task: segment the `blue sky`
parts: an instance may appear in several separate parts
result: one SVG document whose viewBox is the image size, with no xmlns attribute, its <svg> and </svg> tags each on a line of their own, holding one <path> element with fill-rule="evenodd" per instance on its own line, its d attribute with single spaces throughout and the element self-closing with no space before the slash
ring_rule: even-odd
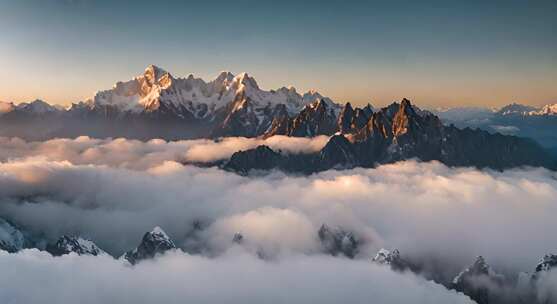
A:
<svg viewBox="0 0 557 304">
<path fill-rule="evenodd" d="M 0 0 L 0 65 L 3 71 L 0 81 L 0 100 L 20 102 L 40 97 L 50 102 L 66 104 L 92 96 L 97 90 L 110 88 L 116 81 L 131 79 L 151 63 L 164 67 L 177 77 L 191 74 L 211 80 L 222 69 L 237 73 L 245 71 L 256 78 L 261 86 L 268 89 L 292 84 L 300 90 L 315 89 L 340 101 L 381 105 L 403 97 L 413 98 L 417 103 L 432 106 L 473 105 L 499 106 L 513 101 L 539 105 L 557 101 L 557 1 L 302 1 L 188 1 Z"/>
</svg>

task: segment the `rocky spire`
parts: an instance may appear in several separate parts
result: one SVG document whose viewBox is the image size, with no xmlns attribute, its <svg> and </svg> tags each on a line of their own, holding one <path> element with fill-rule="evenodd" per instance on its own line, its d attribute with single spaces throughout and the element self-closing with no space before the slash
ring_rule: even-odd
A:
<svg viewBox="0 0 557 304">
<path fill-rule="evenodd" d="M 157 226 L 150 232 L 145 233 L 143 237 L 141 242 L 137 248 L 128 252 L 124 254 L 123 258 L 129 262 L 133 265 L 141 261 L 142 260 L 152 258 L 159 254 L 162 254 L 167 251 L 172 250 L 177 248 L 173 241 L 169 237 L 161 228 Z"/>
<path fill-rule="evenodd" d="M 338 120 L 339 130 L 341 133 L 346 133 L 352 130 L 352 123 L 354 116 L 354 111 L 350 103 L 348 101 L 340 113 L 339 116 Z"/>
</svg>

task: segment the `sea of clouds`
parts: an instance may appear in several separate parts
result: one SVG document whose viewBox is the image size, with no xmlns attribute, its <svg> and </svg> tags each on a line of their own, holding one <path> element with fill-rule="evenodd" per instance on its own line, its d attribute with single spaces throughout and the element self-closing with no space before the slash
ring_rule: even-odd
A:
<svg viewBox="0 0 557 304">
<path fill-rule="evenodd" d="M 53 161 L 68 161 L 74 164 L 85 164 L 100 165 L 139 170 L 144 170 L 160 164 L 166 161 L 173 161 L 185 163 L 212 163 L 228 159 L 235 152 L 255 148 L 260 145 L 266 145 L 274 150 L 284 153 L 313 153 L 322 149 L 328 141 L 329 136 L 319 136 L 311 138 L 276 136 L 265 139 L 261 139 L 238 137 L 225 138 L 217 140 L 202 139 L 196 140 L 167 141 L 159 139 L 154 139 L 146 142 L 122 138 L 112 139 L 97 139 L 84 136 L 74 139 L 55 139 L 42 142 L 28 142 L 18 138 L 0 137 L 0 162 L 23 158 L 36 158 Z"/>
<path fill-rule="evenodd" d="M 371 169 L 333 170 L 307 176 L 293 176 L 278 172 L 255 176 L 241 176 L 212 167 L 202 168 L 186 164 L 222 161 L 236 151 L 266 144 L 285 153 L 311 153 L 319 150 L 327 141 L 326 137 L 312 139 L 275 137 L 264 140 L 239 138 L 169 142 L 158 140 L 145 142 L 122 139 L 94 139 L 83 137 L 75 139 L 59 139 L 42 142 L 27 142 L 17 139 L 0 138 L 0 216 L 52 241 L 64 234 L 79 235 L 90 239 L 116 257 L 137 245 L 143 234 L 160 225 L 186 253 L 176 252 L 130 267 L 110 257 L 65 256 L 56 258 L 34 249 L 22 251 L 16 254 L 0 253 L 0 303 L 7 303 L 178 303 L 188 299 L 195 303 L 231 302 L 310 303 L 470 303 L 468 298 L 411 273 L 396 273 L 385 267 L 374 265 L 370 260 L 380 248 L 398 248 L 404 257 L 421 265 L 424 272 L 436 273 L 448 281 L 481 254 L 499 272 L 513 275 L 519 272 L 531 272 L 545 253 L 557 253 L 557 173 L 539 168 L 524 168 L 501 172 L 468 168 L 450 168 L 437 162 L 407 161 Z M 353 232 L 363 244 L 354 260 L 324 255 L 317 233 L 322 224 Z M 554 270 L 538 283 L 539 298 L 557 300 L 557 276 Z M 239 232 L 245 237 L 241 245 L 232 242 L 233 235 Z"/>
</svg>

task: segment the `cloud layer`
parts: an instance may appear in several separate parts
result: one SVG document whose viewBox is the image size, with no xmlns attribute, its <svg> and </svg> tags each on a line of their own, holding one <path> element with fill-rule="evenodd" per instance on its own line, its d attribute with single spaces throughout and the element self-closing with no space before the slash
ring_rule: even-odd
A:
<svg viewBox="0 0 557 304">
<path fill-rule="evenodd" d="M 111 139 L 95 139 L 85 136 L 74 139 L 55 139 L 42 142 L 28 142 L 18 138 L 12 138 L 0 137 L 0 161 L 34 157 L 54 161 L 69 161 L 74 164 L 87 164 L 102 165 L 132 169 L 141 170 L 158 165 L 165 161 L 171 161 L 197 163 L 209 163 L 227 159 L 235 152 L 254 148 L 260 145 L 266 145 L 277 151 L 294 154 L 305 153 L 311 153 L 321 150 L 328 141 L 329 136 L 319 136 L 312 138 L 302 138 L 282 136 L 275 136 L 265 139 L 234 137 L 220 139 L 215 141 L 206 139 L 194 140 L 186 140 L 169 142 L 160 139 L 156 139 L 145 142 L 123 138 Z"/>
<path fill-rule="evenodd" d="M 29 250 L 16 254 L 0 253 L 0 267 L 2 271 L 0 278 L 0 300 L 4 303 L 54 304 L 61 303 L 132 303 L 136 304 L 149 303 L 319 303 L 393 303 L 473 303 L 469 298 L 411 274 L 400 274 L 383 267 L 361 261 L 357 262 L 324 256 L 295 256 L 273 263 L 266 262 L 241 252 L 232 252 L 217 259 L 174 253 L 170 253 L 153 261 L 142 263 L 132 268 L 107 257 L 92 257 L 72 255 L 55 258 L 35 250 Z"/>
<path fill-rule="evenodd" d="M 456 296 L 409 275 L 386 274 L 370 264 L 370 260 L 381 247 L 399 248 L 404 257 L 420 264 L 425 272 L 438 271 L 447 281 L 481 254 L 498 272 L 515 274 L 520 271 L 532 271 L 539 258 L 549 252 L 557 252 L 557 220 L 557 173 L 543 169 L 527 168 L 500 172 L 461 168 L 449 168 L 437 162 L 423 163 L 409 161 L 367 169 L 323 172 L 309 176 L 292 176 L 277 172 L 261 177 L 243 177 L 214 168 L 201 168 L 180 163 L 186 159 L 204 161 L 220 159 L 242 145 L 243 138 L 220 142 L 202 141 L 165 142 L 161 141 L 101 140 L 81 138 L 75 140 L 56 140 L 40 143 L 28 143 L 13 139 L 3 139 L 0 152 L 0 216 L 52 241 L 64 234 L 80 235 L 91 239 L 115 256 L 137 246 L 143 233 L 159 225 L 185 250 L 196 255 L 171 255 L 132 271 L 109 258 L 71 257 L 55 258 L 33 251 L 0 256 L 0 269 L 18 270 L 17 280 L 37 283 L 42 277 L 33 278 L 32 273 L 78 279 L 92 286 L 107 287 L 108 277 L 114 276 L 115 288 L 138 288 L 160 276 L 160 290 L 178 288 L 169 278 L 185 283 L 197 276 L 210 280 L 201 273 L 216 273 L 214 280 L 223 290 L 246 300 L 247 286 L 238 286 L 234 276 L 246 277 L 246 284 L 273 294 L 272 286 L 282 286 L 284 276 L 309 290 L 319 290 L 320 277 L 332 286 L 330 302 L 337 302 L 342 293 L 353 295 L 356 303 L 378 290 L 395 290 L 390 279 L 405 280 L 410 291 L 406 294 L 384 292 L 384 303 L 400 303 L 401 297 L 408 295 L 421 299 L 440 296 L 440 302 L 457 302 L 444 298 Z M 316 233 L 323 224 L 353 232 L 362 243 L 355 261 L 325 257 Z M 317 148 L 320 139 L 292 141 L 275 138 L 267 142 L 291 153 L 303 153 Z M 556 297 L 554 272 L 538 284 L 540 297 Z M 310 294 L 293 294 L 293 302 L 327 301 L 326 296 L 315 291 Z M 32 298 L 14 285 L 7 296 L 33 303 Z M 170 304 L 184 295 L 181 291 L 168 292 Z M 125 296 L 108 287 L 110 299 L 123 300 Z M 239 245 L 231 241 L 235 233 L 241 233 L 245 240 Z M 99 275 L 89 278 L 84 274 L 93 270 L 98 262 Z M 215 301 L 200 290 L 191 294 Z M 80 285 L 73 290 L 87 294 L 90 290 Z M 174 271 L 172 267 L 183 270 L 193 267 L 190 273 Z M 259 141 L 247 140 L 247 145 L 258 145 Z M 257 256 L 264 256 L 267 262 L 257 260 Z M 268 281 L 259 279 L 267 274 Z"/>
<path fill-rule="evenodd" d="M 340 226 L 357 233 L 371 247 L 362 253 L 368 257 L 381 247 L 398 247 L 404 252 L 421 256 L 441 255 L 455 263 L 464 265 L 481 254 L 505 267 L 512 267 L 526 272 L 544 253 L 556 251 L 557 235 L 543 232 L 557 229 L 554 217 L 557 211 L 557 183 L 554 172 L 538 169 L 502 172 L 483 172 L 471 169 L 450 169 L 439 163 L 404 162 L 372 169 L 358 169 L 346 171 L 330 171 L 308 177 L 293 177 L 277 173 L 261 178 L 242 177 L 213 168 L 200 168 L 167 162 L 146 171 L 34 160 L 0 163 L 0 214 L 54 239 L 65 233 L 86 235 L 110 251 L 120 253 L 134 246 L 142 234 L 159 224 L 180 242 L 187 238 L 197 221 L 210 226 L 203 230 L 206 249 L 226 248 L 234 233 L 240 231 L 266 251 L 274 252 L 278 248 L 307 253 L 318 249 L 310 239 L 323 223 L 333 226 Z M 515 250 L 518 243 L 522 250 Z"/>
</svg>

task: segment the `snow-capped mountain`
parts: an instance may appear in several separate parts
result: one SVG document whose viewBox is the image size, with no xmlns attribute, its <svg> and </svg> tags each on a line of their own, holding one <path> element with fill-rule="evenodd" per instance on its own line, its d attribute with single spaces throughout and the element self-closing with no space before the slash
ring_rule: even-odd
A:
<svg viewBox="0 0 557 304">
<path fill-rule="evenodd" d="M 150 64 L 142 74 L 128 81 L 116 83 L 113 88 L 97 92 L 93 97 L 81 102 L 74 103 L 66 109 L 49 105 L 39 100 L 33 102 L 16 105 L 9 103 L 0 103 L 0 136 L 17 136 L 34 140 L 58 137 L 73 137 L 84 135 L 99 137 L 126 137 L 144 139 L 158 138 L 173 139 L 232 136 L 243 136 L 250 137 L 262 135 L 269 130 L 274 120 L 279 117 L 293 118 L 306 107 L 322 103 L 327 105 L 328 113 L 332 111 L 335 119 L 340 106 L 313 90 L 300 94 L 292 87 L 283 87 L 276 90 L 265 90 L 260 88 L 256 80 L 246 73 L 234 75 L 229 72 L 222 72 L 214 79 L 207 82 L 190 74 L 187 78 L 176 77 L 159 67 Z M 31 132 L 22 127 L 37 122 L 37 128 L 42 132 Z"/>
<path fill-rule="evenodd" d="M 461 271 L 452 281 L 452 288 L 464 293 L 480 304 L 485 304 L 492 303 L 496 299 L 500 297 L 494 294 L 498 290 L 496 286 L 502 286 L 505 280 L 504 276 L 495 272 L 482 256 L 478 256 L 473 264 Z"/>
<path fill-rule="evenodd" d="M 386 265 L 397 271 L 402 271 L 406 270 L 411 269 L 410 263 L 402 258 L 398 249 L 394 249 L 391 251 L 384 248 L 381 248 L 377 253 L 373 259 L 372 257 L 372 262 L 382 265 Z"/>
<path fill-rule="evenodd" d="M 10 252 L 16 252 L 24 248 L 25 242 L 25 238 L 22 232 L 4 219 L 0 218 L 0 250 L 4 250 Z"/>
<path fill-rule="evenodd" d="M 42 140 L 60 137 L 74 138 L 83 135 L 100 138 L 122 137 L 146 140 L 157 138 L 172 140 L 199 138 L 215 138 L 231 136 L 254 137 L 280 135 L 307 137 L 322 135 L 334 136 L 317 158 L 297 157 L 284 161 L 268 150 L 262 149 L 231 163 L 236 171 L 245 172 L 252 156 L 267 155 L 268 160 L 257 164 L 250 162 L 253 168 L 268 169 L 277 160 L 281 165 L 304 171 L 316 171 L 338 167 L 368 166 L 415 157 L 425 160 L 438 160 L 451 165 L 474 165 L 500 168 L 524 164 L 537 165 L 542 156 L 536 148 L 523 143 L 520 149 L 514 149 L 516 139 L 496 137 L 485 145 L 484 157 L 475 159 L 464 156 L 477 154 L 473 144 L 489 134 L 457 129 L 467 127 L 480 128 L 492 133 L 501 133 L 534 138 L 545 147 L 557 149 L 557 140 L 553 118 L 557 115 L 525 115 L 533 108 L 516 104 L 510 105 L 497 112 L 474 110 L 463 116 L 485 115 L 480 118 L 455 122 L 422 110 L 405 100 L 375 111 L 371 105 L 360 108 L 347 104 L 342 106 L 313 90 L 301 95 L 292 87 L 269 91 L 261 89 L 254 78 L 245 73 L 235 75 L 223 71 L 214 80 L 207 82 L 191 75 L 186 78 L 178 78 L 163 69 L 151 65 L 140 75 L 126 82 L 119 82 L 111 89 L 99 92 L 87 101 L 76 103 L 65 110 L 40 101 L 16 105 L 3 102 L 0 118 L 0 136 L 19 137 L 29 140 Z M 503 158 L 494 156 L 487 147 L 509 154 Z M 530 157 L 533 161 L 525 161 L 528 148 L 540 157 Z M 553 107 L 547 107 L 544 113 L 552 113 Z M 444 111 L 455 114 L 463 111 Z M 507 149 L 498 148 L 496 142 Z M 445 124 L 455 123 L 454 127 Z"/>
<path fill-rule="evenodd" d="M 85 239 L 81 237 L 69 236 L 64 235 L 58 239 L 55 243 L 47 245 L 46 250 L 54 256 L 59 256 L 71 253 L 75 253 L 79 255 L 91 255 L 95 256 L 104 254 L 108 254 L 104 250 L 100 249 L 95 243 L 90 240 Z"/>
<path fill-rule="evenodd" d="M 28 248 L 33 248 L 44 249 L 47 243 L 45 237 L 40 233 L 34 233 L 17 224 L 5 219 L 0 218 L 0 251 L 4 250 L 13 253 Z"/>
<path fill-rule="evenodd" d="M 478 256 L 472 265 L 466 268 L 462 271 L 453 279 L 452 283 L 456 285 L 462 284 L 469 278 L 479 276 L 497 277 L 501 277 L 501 275 L 496 274 L 492 269 L 490 265 L 486 262 L 485 258 L 481 256 Z"/>
<path fill-rule="evenodd" d="M 83 104 L 77 104 L 73 106 L 76 110 L 84 107 L 102 112 L 116 112 L 118 116 L 129 116 L 135 114 L 141 114 L 149 116 L 171 116 L 175 119 L 214 125 L 211 133 L 217 136 L 254 136 L 265 132 L 271 124 L 278 109 L 284 109 L 287 115 L 291 116 L 295 115 L 305 106 L 321 100 L 334 104 L 331 100 L 324 97 L 314 90 L 301 95 L 292 87 L 268 91 L 261 89 L 254 78 L 245 73 L 234 75 L 229 72 L 221 72 L 214 80 L 207 82 L 190 74 L 187 78 L 176 78 L 162 68 L 151 65 L 145 69 L 143 74 L 127 82 L 118 82 L 113 89 L 99 92 Z"/>
<path fill-rule="evenodd" d="M 545 105 L 541 108 L 513 103 L 504 107 L 500 109 L 497 113 L 501 115 L 512 115 L 533 116 L 550 116 L 557 115 L 557 104 L 549 104 Z"/>
<path fill-rule="evenodd" d="M 42 115 L 54 113 L 58 113 L 64 111 L 63 107 L 56 105 L 51 105 L 44 101 L 39 99 L 38 99 L 28 103 L 22 103 L 16 104 L 9 102 L 0 102 L 0 115 L 8 113 L 13 112 L 25 113 L 31 115 Z"/>
<path fill-rule="evenodd" d="M 48 113 L 53 113 L 58 112 L 63 110 L 63 108 L 57 106 L 53 106 L 49 104 L 44 101 L 38 99 L 28 103 L 24 103 L 18 104 L 16 108 L 21 111 L 25 111 L 29 113 L 34 113 L 32 114 L 40 115 Z"/>
<path fill-rule="evenodd" d="M 278 104 L 284 104 L 289 112 L 293 114 L 298 111 L 305 105 L 323 97 L 315 91 L 311 91 L 302 95 L 298 94 L 293 87 L 267 91 L 260 89 L 255 79 L 246 73 L 235 75 L 229 72 L 221 72 L 214 80 L 207 82 L 190 74 L 187 78 L 176 78 L 163 69 L 150 64 L 145 70 L 143 74 L 127 82 L 118 82 L 113 89 L 98 92 L 93 98 L 86 101 L 91 107 L 100 106 L 111 106 L 125 112 L 150 112 L 158 110 L 163 106 L 179 116 L 185 116 L 183 112 L 185 111 L 197 118 L 201 118 L 213 115 L 215 111 L 228 105 L 235 100 L 242 99 L 242 102 L 237 102 L 234 110 L 239 110 L 248 98 L 255 109 L 261 109 L 269 106 L 273 107 Z"/>
<path fill-rule="evenodd" d="M 527 115 L 530 113 L 539 110 L 535 107 L 516 103 L 512 103 L 501 108 L 497 111 L 497 114 L 502 115 Z"/>
<path fill-rule="evenodd" d="M 479 124 L 488 120 L 496 114 L 497 110 L 488 108 L 478 107 L 454 107 L 450 108 L 436 108 L 431 112 L 438 116 L 443 120 L 451 123 L 458 122 L 474 122 Z"/>
<path fill-rule="evenodd" d="M 152 231 L 145 233 L 143 237 L 141 242 L 138 247 L 132 250 L 125 253 L 121 258 L 127 261 L 132 265 L 136 264 L 142 260 L 152 258 L 167 251 L 172 250 L 177 248 L 173 241 L 170 238 L 161 228 L 157 226 Z"/>
<path fill-rule="evenodd" d="M 535 273 L 545 272 L 549 271 L 555 268 L 557 268 L 557 255 L 553 254 L 546 254 L 540 261 L 537 265 L 535 269 Z"/>
<path fill-rule="evenodd" d="M 543 108 L 536 112 L 531 112 L 530 115 L 557 115 L 557 103 L 555 104 L 549 104 L 542 107 Z"/>
<path fill-rule="evenodd" d="M 485 130 L 491 133 L 499 133 L 532 138 L 541 145 L 557 153 L 557 104 L 547 105 L 542 108 L 513 103 L 503 107 L 498 110 L 486 108 L 472 108 L 468 107 L 437 110 L 433 112 L 440 117 L 445 124 L 453 124 L 460 128 L 477 128 Z"/>
</svg>

